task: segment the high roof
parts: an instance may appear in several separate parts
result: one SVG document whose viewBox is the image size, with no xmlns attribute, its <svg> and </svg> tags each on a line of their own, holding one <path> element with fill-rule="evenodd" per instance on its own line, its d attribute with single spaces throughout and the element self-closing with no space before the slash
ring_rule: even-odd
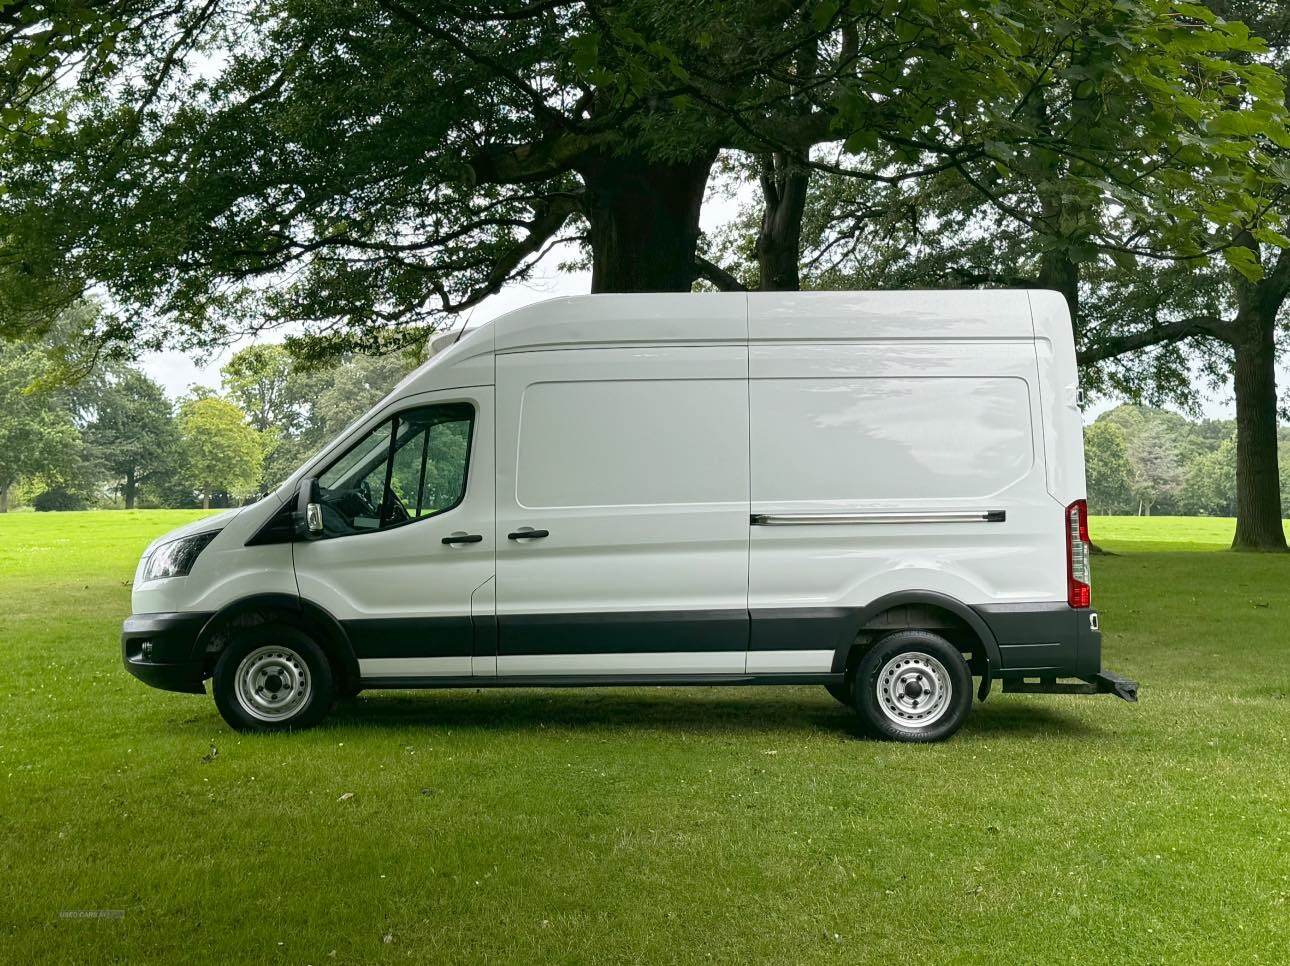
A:
<svg viewBox="0 0 1290 966">
<path fill-rule="evenodd" d="M 925 290 L 901 291 L 605 294 L 555 298 L 517 309 L 471 331 L 436 356 L 404 382 L 416 390 L 491 382 L 491 354 L 531 349 L 625 345 L 765 343 L 788 340 L 824 342 L 847 341 L 954 340 L 1047 338 L 1058 344 L 1070 344 L 1070 323 L 1064 300 L 1057 293 L 1039 290 Z"/>
<path fill-rule="evenodd" d="M 1030 338 L 1034 335 L 1028 292 L 1017 290 L 970 290 L 960 291 L 820 292 L 608 294 L 552 299 L 508 313 L 495 320 L 495 349 L 500 352 L 531 348 L 577 345 L 756 342 L 770 340 L 846 340 Z"/>
</svg>

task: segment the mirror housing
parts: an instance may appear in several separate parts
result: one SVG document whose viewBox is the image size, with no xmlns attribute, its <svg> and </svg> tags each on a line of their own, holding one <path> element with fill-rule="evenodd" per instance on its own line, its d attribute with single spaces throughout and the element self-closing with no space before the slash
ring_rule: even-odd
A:
<svg viewBox="0 0 1290 966">
<path fill-rule="evenodd" d="M 320 486 L 317 478 L 312 477 L 302 480 L 298 494 L 296 515 L 296 534 L 306 539 L 316 539 L 322 535 L 324 530 L 320 494 Z"/>
</svg>

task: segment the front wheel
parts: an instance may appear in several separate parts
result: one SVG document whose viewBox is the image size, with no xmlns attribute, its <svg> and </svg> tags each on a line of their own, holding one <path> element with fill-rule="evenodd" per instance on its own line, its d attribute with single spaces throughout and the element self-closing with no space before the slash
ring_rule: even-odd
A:
<svg viewBox="0 0 1290 966">
<path fill-rule="evenodd" d="M 878 738 L 909 742 L 931 742 L 947 739 L 961 727 L 971 707 L 972 697 L 971 671 L 961 652 L 942 637 L 925 631 L 910 630 L 892 633 L 878 641 L 864 656 L 856 672 L 853 691 L 854 705 L 867 731 Z"/>
<path fill-rule="evenodd" d="M 229 725 L 239 731 L 283 731 L 307 728 L 319 723 L 331 708 L 335 695 L 335 683 L 329 662 L 320 647 L 307 635 L 291 626 L 272 624 L 256 626 L 236 633 L 217 661 L 212 681 L 214 698 L 220 714 Z"/>
</svg>

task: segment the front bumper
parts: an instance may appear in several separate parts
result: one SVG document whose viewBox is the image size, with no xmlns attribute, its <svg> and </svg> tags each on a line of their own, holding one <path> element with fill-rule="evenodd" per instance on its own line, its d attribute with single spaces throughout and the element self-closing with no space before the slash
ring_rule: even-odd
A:
<svg viewBox="0 0 1290 966">
<path fill-rule="evenodd" d="M 198 643 L 201 632 L 212 615 L 207 613 L 185 612 L 181 613 L 157 613 L 133 615 L 123 623 L 121 638 L 123 664 L 130 673 L 148 685 L 159 689 L 189 693 L 204 693 L 204 661 Z"/>
</svg>

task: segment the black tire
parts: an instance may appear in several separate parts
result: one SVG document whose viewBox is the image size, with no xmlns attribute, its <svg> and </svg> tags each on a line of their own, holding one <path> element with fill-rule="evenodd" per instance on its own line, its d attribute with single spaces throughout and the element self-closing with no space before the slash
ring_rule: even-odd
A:
<svg viewBox="0 0 1290 966">
<path fill-rule="evenodd" d="M 845 682 L 841 684 L 828 684 L 824 686 L 827 692 L 837 701 L 847 707 L 853 707 L 851 679 L 847 678 Z"/>
<path fill-rule="evenodd" d="M 326 655 L 310 636 L 296 628 L 280 624 L 267 624 L 236 631 L 217 662 L 212 680 L 213 695 L 220 715 L 234 729 L 243 732 L 266 732 L 300 730 L 314 726 L 326 716 L 334 703 L 336 692 L 334 675 Z M 258 700 L 248 691 L 240 697 L 238 686 L 240 674 L 249 689 L 253 680 L 263 680 L 264 686 L 257 691 L 263 704 L 258 715 L 251 710 Z M 260 655 L 248 666 L 243 663 L 258 651 Z"/>
<path fill-rule="evenodd" d="M 946 740 L 961 727 L 972 706 L 972 678 L 970 669 L 961 652 L 942 637 L 926 631 L 906 629 L 881 638 L 863 657 L 854 676 L 854 706 L 866 731 L 872 736 L 887 740 L 922 743 Z M 882 699 L 879 692 L 879 676 L 885 679 Z M 898 658 L 905 659 L 905 664 L 889 665 Z"/>
</svg>

